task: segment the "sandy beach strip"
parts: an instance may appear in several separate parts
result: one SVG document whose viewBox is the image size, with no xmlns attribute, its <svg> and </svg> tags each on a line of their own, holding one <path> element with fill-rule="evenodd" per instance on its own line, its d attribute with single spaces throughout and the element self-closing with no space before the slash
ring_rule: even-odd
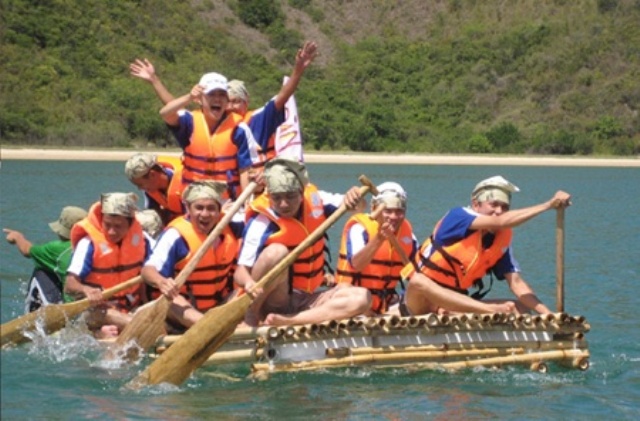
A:
<svg viewBox="0 0 640 421">
<path fill-rule="evenodd" d="M 527 166 L 618 167 L 640 167 L 640 157 L 612 158 L 598 158 L 567 156 L 473 155 L 447 155 L 364 153 L 347 153 L 304 152 L 305 161 L 311 163 L 354 164 L 386 164 L 409 165 L 476 165 L 499 166 Z M 180 156 L 180 150 L 166 150 L 138 149 L 125 150 L 91 149 L 82 150 L 78 149 L 50 149 L 12 148 L 1 147 L 0 152 L 0 160 L 69 160 L 92 161 L 125 161 L 132 155 L 138 152 L 148 152 L 168 156 Z"/>
</svg>

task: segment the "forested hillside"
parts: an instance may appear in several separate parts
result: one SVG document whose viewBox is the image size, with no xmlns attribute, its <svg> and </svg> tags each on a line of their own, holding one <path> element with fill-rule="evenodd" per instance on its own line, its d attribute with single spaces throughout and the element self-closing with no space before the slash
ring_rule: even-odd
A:
<svg viewBox="0 0 640 421">
<path fill-rule="evenodd" d="M 128 64 L 138 56 L 150 59 L 173 95 L 186 94 L 205 72 L 216 71 L 245 81 L 251 93 L 251 106 L 258 107 L 279 90 L 283 75 L 290 72 L 296 50 L 306 38 L 318 42 L 322 54 L 307 71 L 296 94 L 306 148 L 324 150 L 466 153 L 592 154 L 632 155 L 640 152 L 640 0 L 178 0 L 3 0 L 0 11 L 0 144 L 9 145 L 124 147 L 152 144 L 165 147 L 173 142 L 158 114 L 161 105 L 150 85 L 129 75 Z"/>
</svg>

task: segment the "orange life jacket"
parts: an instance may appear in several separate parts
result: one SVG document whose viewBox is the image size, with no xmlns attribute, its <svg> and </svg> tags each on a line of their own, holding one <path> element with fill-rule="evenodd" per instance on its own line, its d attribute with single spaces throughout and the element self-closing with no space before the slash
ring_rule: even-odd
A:
<svg viewBox="0 0 640 421">
<path fill-rule="evenodd" d="M 420 251 L 421 271 L 424 275 L 441 284 L 460 291 L 465 291 L 472 287 L 477 280 L 482 278 L 498 261 L 504 254 L 511 243 L 512 229 L 501 229 L 496 232 L 493 242 L 489 248 L 483 249 L 482 238 L 486 231 L 480 230 L 474 232 L 466 238 L 448 246 L 438 245 L 433 241 L 442 221 L 442 219 L 436 226 L 433 233 L 422 245 Z M 430 246 L 434 249 L 430 257 L 425 257 L 423 253 Z"/>
<path fill-rule="evenodd" d="M 146 244 L 141 225 L 133 218 L 129 229 L 123 240 L 118 244 L 109 242 L 102 230 L 102 208 L 99 202 L 92 205 L 87 217 L 74 225 L 70 234 L 72 245 L 75 248 L 81 239 L 88 236 L 93 245 L 92 269 L 89 275 L 81 281 L 86 284 L 108 289 L 139 275 L 146 255 Z M 140 303 L 142 288 L 140 284 L 118 293 L 114 296 L 120 309 L 130 311 Z"/>
<path fill-rule="evenodd" d="M 368 214 L 360 213 L 353 216 L 346 222 L 341 241 L 337 270 L 337 283 L 347 283 L 368 288 L 372 293 L 372 311 L 380 314 L 386 311 L 391 300 L 397 295 L 395 289 L 401 278 L 400 273 L 404 265 L 400 256 L 392 245 L 387 240 L 378 248 L 369 264 L 360 272 L 355 271 L 347 259 L 347 246 L 348 232 L 354 224 L 362 224 L 370 239 L 377 235 L 379 228 L 379 223 Z M 413 231 L 410 223 L 405 219 L 396 234 L 399 243 L 408 257 L 413 251 Z"/>
<path fill-rule="evenodd" d="M 173 171 L 173 175 L 165 192 L 158 191 L 146 192 L 146 194 L 158 203 L 162 209 L 167 210 L 170 214 L 172 220 L 184 214 L 182 206 L 182 195 L 183 191 L 186 186 L 182 179 L 182 164 L 178 163 L 163 161 L 163 159 L 159 158 L 157 163 L 162 167 Z"/>
<path fill-rule="evenodd" d="M 193 132 L 190 139 L 190 143 L 184 150 L 183 169 L 182 178 L 185 185 L 197 180 L 207 179 L 227 182 L 228 186 L 229 197 L 235 199 L 240 193 L 240 179 L 237 158 L 238 149 L 233 140 L 233 134 L 236 128 L 242 121 L 242 117 L 236 113 L 228 113 L 212 135 L 204 115 L 201 110 L 196 110 L 191 112 L 193 117 Z"/>
<path fill-rule="evenodd" d="M 192 302 L 193 306 L 201 312 L 205 312 L 223 302 L 233 290 L 233 276 L 238 248 L 238 242 L 230 228 L 226 226 L 221 235 L 221 241 L 215 248 L 211 247 L 204 255 L 181 289 L 180 293 Z M 196 230 L 190 221 L 183 216 L 172 221 L 168 226 L 175 228 L 185 240 L 190 252 L 180 261 L 175 265 L 176 273 L 185 267 L 207 237 L 207 234 L 203 234 Z M 153 296 L 159 295 L 154 291 Z"/>
<path fill-rule="evenodd" d="M 302 213 L 301 219 L 277 216 L 270 206 L 268 194 L 261 195 L 252 202 L 247 213 L 247 219 L 258 213 L 262 214 L 279 226 L 279 231 L 272 233 L 266 241 L 266 245 L 277 243 L 285 245 L 291 251 L 297 246 L 325 221 L 324 207 L 315 185 L 308 184 L 304 191 L 304 198 L 301 205 Z M 324 281 L 324 248 L 325 240 L 322 238 L 304 251 L 296 260 L 289 270 L 291 288 L 308 293 L 314 292 Z"/>
</svg>

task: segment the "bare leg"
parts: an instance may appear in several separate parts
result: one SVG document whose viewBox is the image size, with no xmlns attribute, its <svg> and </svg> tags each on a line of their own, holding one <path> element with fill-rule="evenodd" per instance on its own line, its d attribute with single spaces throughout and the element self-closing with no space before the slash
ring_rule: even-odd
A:
<svg viewBox="0 0 640 421">
<path fill-rule="evenodd" d="M 339 320 L 365 313 L 369 308 L 371 304 L 371 297 L 369 291 L 364 288 L 358 287 L 350 287 L 337 289 L 331 298 L 325 302 L 317 306 L 293 315 L 285 315 L 273 313 L 269 314 L 265 320 L 265 324 L 270 325 L 295 325 L 302 324 L 319 323 L 330 320 Z"/>
<path fill-rule="evenodd" d="M 411 313 L 416 315 L 425 314 L 431 312 L 438 312 L 440 307 L 449 311 L 463 312 L 486 313 L 502 312 L 511 313 L 516 311 L 515 306 L 512 302 L 488 303 L 476 300 L 463 294 L 444 288 L 420 273 L 416 273 L 411 278 L 408 284 L 406 295 L 406 303 Z"/>
<path fill-rule="evenodd" d="M 245 323 L 251 326 L 257 326 L 264 317 L 263 312 L 263 308 L 267 303 L 269 307 L 276 308 L 287 308 L 289 301 L 289 286 L 286 281 L 288 278 L 288 271 L 285 269 L 271 285 L 255 298 L 249 309 L 245 318 Z M 254 280 L 258 281 L 272 268 L 279 262 L 287 256 L 288 250 L 286 246 L 279 244 L 271 244 L 263 250 L 251 271 L 251 275 Z"/>
<path fill-rule="evenodd" d="M 203 317 L 203 314 L 192 306 L 190 302 L 185 298 L 180 295 L 172 301 L 169 311 L 169 316 L 172 320 L 177 322 L 184 327 L 189 328 Z"/>
</svg>

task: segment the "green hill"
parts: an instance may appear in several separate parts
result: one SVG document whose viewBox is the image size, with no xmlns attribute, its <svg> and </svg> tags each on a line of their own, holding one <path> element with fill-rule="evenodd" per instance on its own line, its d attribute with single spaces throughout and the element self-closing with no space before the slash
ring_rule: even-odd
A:
<svg viewBox="0 0 640 421">
<path fill-rule="evenodd" d="M 283 75 L 289 74 L 295 51 L 306 38 L 318 42 L 322 54 L 307 72 L 296 94 L 306 148 L 325 150 L 467 153 L 640 154 L 640 0 L 400 0 L 178 0 L 3 0 L 0 12 L 0 59 L 0 143 L 7 144 L 129 147 L 151 143 L 161 146 L 174 144 L 158 114 L 161 105 L 149 85 L 128 75 L 128 63 L 140 56 L 151 60 L 168 88 L 177 96 L 188 92 L 204 72 L 215 71 L 246 81 L 254 108 L 259 106 L 278 91 Z"/>
</svg>

